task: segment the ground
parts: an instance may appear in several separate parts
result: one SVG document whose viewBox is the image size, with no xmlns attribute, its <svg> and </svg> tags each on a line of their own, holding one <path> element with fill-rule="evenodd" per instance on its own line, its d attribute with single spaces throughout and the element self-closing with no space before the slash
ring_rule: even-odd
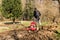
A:
<svg viewBox="0 0 60 40">
<path fill-rule="evenodd" d="M 57 39 L 60 40 L 59 38 L 60 37 L 59 35 L 60 35 L 60 28 L 59 25 L 56 24 L 55 23 L 52 23 L 52 24 L 51 23 L 50 24 L 46 22 L 42 23 L 42 25 L 40 26 L 38 31 L 27 31 L 27 30 L 24 30 L 26 27 L 28 27 L 31 21 L 19 21 L 19 23 L 16 24 L 6 24 L 6 23 L 10 23 L 11 21 L 5 21 L 0 23 L 0 40 L 57 40 Z M 5 24 L 4 24 L 5 23 Z M 7 32 L 7 33 L 6 33 Z"/>
</svg>

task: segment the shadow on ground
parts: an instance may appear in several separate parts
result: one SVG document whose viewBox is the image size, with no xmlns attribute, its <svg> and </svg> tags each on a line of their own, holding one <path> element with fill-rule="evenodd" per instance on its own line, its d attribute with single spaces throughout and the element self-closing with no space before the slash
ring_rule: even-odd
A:
<svg viewBox="0 0 60 40">
<path fill-rule="evenodd" d="M 11 22 L 6 22 L 3 24 L 15 24 L 13 23 L 18 24 L 21 22 L 13 22 L 15 23 Z"/>
</svg>

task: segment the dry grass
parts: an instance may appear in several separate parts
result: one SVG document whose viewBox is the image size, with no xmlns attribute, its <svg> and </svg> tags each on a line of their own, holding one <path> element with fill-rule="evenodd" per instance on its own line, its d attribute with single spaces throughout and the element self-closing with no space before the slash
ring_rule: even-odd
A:
<svg viewBox="0 0 60 40">
<path fill-rule="evenodd" d="M 20 21 L 20 23 L 18 24 L 2 24 L 5 22 L 1 23 L 0 24 L 0 32 L 3 32 L 8 30 L 19 29 L 26 27 L 28 27 L 30 25 L 31 21 Z M 46 26 L 55 25 L 57 24 L 52 24 L 49 22 L 42 22 L 42 25 L 40 26 Z M 60 27 L 59 28 L 58 26 L 57 31 L 60 32 Z M 59 24 L 59 26 L 60 26 L 60 25 Z"/>
</svg>

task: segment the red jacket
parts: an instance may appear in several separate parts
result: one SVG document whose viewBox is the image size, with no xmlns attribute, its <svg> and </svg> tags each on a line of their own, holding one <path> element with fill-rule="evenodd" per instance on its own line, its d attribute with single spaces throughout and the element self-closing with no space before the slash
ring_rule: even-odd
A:
<svg viewBox="0 0 60 40">
<path fill-rule="evenodd" d="M 36 24 L 37 23 L 33 21 L 32 23 L 31 21 L 30 28 L 27 28 L 27 30 L 32 30 L 33 31 L 37 29 L 34 27 Z"/>
<path fill-rule="evenodd" d="M 32 21 L 34 22 L 31 22 L 30 26 L 35 26 L 36 24 L 36 22 Z"/>
</svg>

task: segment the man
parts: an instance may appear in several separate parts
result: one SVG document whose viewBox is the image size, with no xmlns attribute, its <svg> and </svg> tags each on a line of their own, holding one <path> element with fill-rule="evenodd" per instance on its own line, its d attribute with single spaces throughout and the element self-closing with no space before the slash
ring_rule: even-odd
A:
<svg viewBox="0 0 60 40">
<path fill-rule="evenodd" d="M 34 10 L 34 16 L 35 20 L 39 26 L 40 24 L 41 26 L 40 18 L 41 14 L 35 7 Z"/>
</svg>

